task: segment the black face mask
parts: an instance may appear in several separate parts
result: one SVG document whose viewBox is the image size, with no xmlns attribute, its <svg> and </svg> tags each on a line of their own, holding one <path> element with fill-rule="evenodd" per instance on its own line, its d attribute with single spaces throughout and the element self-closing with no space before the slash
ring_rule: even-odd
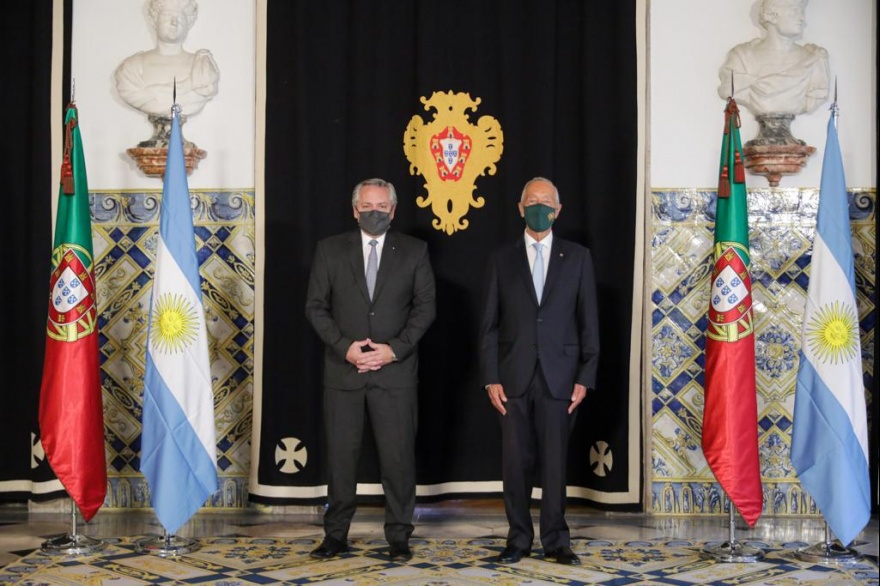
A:
<svg viewBox="0 0 880 586">
<path fill-rule="evenodd" d="M 378 210 L 369 210 L 371 211 L 359 212 L 358 225 L 363 231 L 372 236 L 380 236 L 385 233 L 389 229 L 391 221 L 390 212 L 385 212 Z"/>
</svg>

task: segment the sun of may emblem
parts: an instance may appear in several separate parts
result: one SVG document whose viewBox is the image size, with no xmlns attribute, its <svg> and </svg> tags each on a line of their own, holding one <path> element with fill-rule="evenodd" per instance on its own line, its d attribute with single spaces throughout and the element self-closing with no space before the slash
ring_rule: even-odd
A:
<svg viewBox="0 0 880 586">
<path fill-rule="evenodd" d="M 503 133 L 497 120 L 490 116 L 481 116 L 475 125 L 470 122 L 466 110 L 475 111 L 482 99 L 472 100 L 467 93 L 434 92 L 430 99 L 420 98 L 426 110 L 435 109 L 433 120 L 426 125 L 420 115 L 413 116 L 406 128 L 403 139 L 404 154 L 410 163 L 410 174 L 424 176 L 427 196 L 417 198 L 416 203 L 421 207 L 431 207 L 434 214 L 433 227 L 452 235 L 455 231 L 466 229 L 470 223 L 464 218 L 470 207 L 481 208 L 485 203 L 484 197 L 474 197 L 476 178 L 487 173 L 494 175 L 503 151 Z"/>
<path fill-rule="evenodd" d="M 196 338 L 199 324 L 199 319 L 195 309 L 183 295 L 166 293 L 161 295 L 156 302 L 153 313 L 151 327 L 152 344 L 162 353 L 167 354 L 180 352 Z"/>
<path fill-rule="evenodd" d="M 858 326 L 854 310 L 850 305 L 837 301 L 832 304 L 825 305 L 813 315 L 807 327 L 805 336 L 811 350 L 816 357 L 823 362 L 840 363 L 855 358 L 859 351 L 859 339 Z"/>
</svg>

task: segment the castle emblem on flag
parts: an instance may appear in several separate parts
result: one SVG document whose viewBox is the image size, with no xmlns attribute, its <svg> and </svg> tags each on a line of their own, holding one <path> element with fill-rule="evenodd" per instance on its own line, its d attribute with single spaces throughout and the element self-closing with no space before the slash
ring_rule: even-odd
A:
<svg viewBox="0 0 880 586">
<path fill-rule="evenodd" d="M 420 116 L 414 115 L 405 129 L 403 148 L 405 156 L 410 163 L 410 174 L 424 176 L 427 195 L 418 197 L 416 202 L 421 208 L 430 206 L 434 214 L 433 227 L 450 235 L 469 226 L 469 221 L 464 218 L 471 207 L 480 208 L 485 204 L 485 198 L 474 195 L 476 178 L 485 174 L 494 175 L 503 151 L 503 133 L 497 119 L 481 115 L 476 124 L 472 124 L 466 111 L 474 111 L 481 102 L 480 98 L 472 100 L 467 93 L 434 92 L 430 99 L 420 98 L 426 110 L 435 109 L 433 120 L 426 124 Z"/>
<path fill-rule="evenodd" d="M 50 279 L 50 300 L 47 324 L 47 334 L 50 338 L 60 341 L 74 341 L 89 335 L 95 330 L 96 324 L 95 286 L 91 273 L 86 263 L 91 264 L 91 258 L 88 252 L 80 247 L 76 247 L 66 244 L 56 249 L 53 259 L 59 259 Z"/>
</svg>

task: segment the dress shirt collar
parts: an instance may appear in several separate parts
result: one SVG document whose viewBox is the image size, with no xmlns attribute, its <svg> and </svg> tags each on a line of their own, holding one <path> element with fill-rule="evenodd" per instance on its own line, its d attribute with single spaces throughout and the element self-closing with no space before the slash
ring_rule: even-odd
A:
<svg viewBox="0 0 880 586">
<path fill-rule="evenodd" d="M 373 236 L 368 234 L 361 230 L 362 250 L 364 261 L 364 267 L 366 268 L 369 259 L 370 247 L 369 243 L 372 239 L 377 241 L 376 249 L 377 257 L 377 268 L 381 265 L 382 254 L 386 232 L 379 236 Z"/>
<path fill-rule="evenodd" d="M 362 241 L 362 245 L 365 249 L 369 249 L 369 243 L 372 239 L 377 241 L 377 251 L 381 249 L 384 243 L 385 238 L 388 232 L 386 232 L 379 236 L 372 236 L 361 230 L 360 232 Z"/>
<path fill-rule="evenodd" d="M 549 252 L 552 245 L 553 235 L 552 230 L 539 242 L 545 247 L 541 249 Z M 525 245 L 528 250 L 533 251 L 535 250 L 532 245 L 538 241 L 533 238 L 528 232 L 529 231 L 524 231 Z"/>
</svg>

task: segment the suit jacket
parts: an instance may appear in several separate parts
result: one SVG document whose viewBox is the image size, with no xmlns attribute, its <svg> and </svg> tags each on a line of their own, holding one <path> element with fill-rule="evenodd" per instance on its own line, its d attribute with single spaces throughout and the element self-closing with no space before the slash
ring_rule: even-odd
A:
<svg viewBox="0 0 880 586">
<path fill-rule="evenodd" d="M 490 258 L 486 277 L 481 324 L 480 376 L 483 385 L 501 383 L 507 396 L 516 397 L 525 393 L 536 367 L 540 367 L 551 392 L 558 399 L 570 399 L 574 384 L 579 383 L 590 389 L 595 388 L 599 349 L 598 322 L 594 272 L 590 253 L 587 248 L 554 235 L 541 304 L 536 297 L 523 237 L 495 252 Z"/>
<path fill-rule="evenodd" d="M 358 389 L 370 383 L 388 388 L 417 386 L 418 357 L 417 344 L 435 318 L 435 283 L 425 242 L 396 232 L 388 232 L 383 246 L 373 300 L 368 299 L 361 235 L 359 230 L 324 239 L 318 243 L 312 265 L 306 303 L 306 316 L 325 345 L 324 385 L 340 389 Z M 344 358 L 352 341 L 367 339 L 391 345 L 398 361 L 386 365 L 377 371 L 361 374 Z"/>
</svg>

